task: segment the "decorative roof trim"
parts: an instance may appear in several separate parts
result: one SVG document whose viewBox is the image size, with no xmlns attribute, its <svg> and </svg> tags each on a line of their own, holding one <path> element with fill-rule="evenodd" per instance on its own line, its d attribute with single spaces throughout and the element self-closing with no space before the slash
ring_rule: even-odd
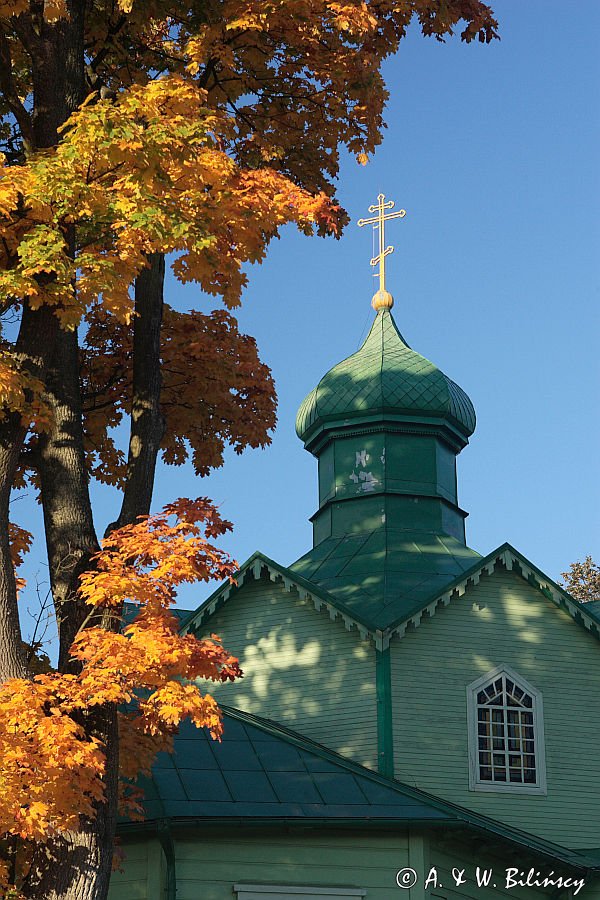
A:
<svg viewBox="0 0 600 900">
<path fill-rule="evenodd" d="M 380 411 L 367 414 L 362 411 L 347 414 L 344 419 L 324 418 L 315 423 L 306 433 L 303 439 L 306 449 L 317 457 L 330 442 L 337 439 L 382 432 L 389 433 L 408 434 L 439 437 L 454 453 L 459 453 L 469 442 L 449 414 L 445 419 L 442 415 L 419 416 L 396 409 L 392 411 L 386 407 L 382 407 Z"/>
<path fill-rule="evenodd" d="M 585 604 L 580 603 L 517 551 L 509 544 L 505 543 L 482 560 L 447 587 L 443 593 L 427 602 L 421 610 L 391 625 L 383 634 L 383 640 L 388 642 L 393 637 L 402 638 L 411 627 L 414 629 L 418 627 L 425 612 L 431 618 L 440 605 L 446 606 L 453 600 L 462 597 L 467 589 L 478 584 L 483 574 L 492 575 L 498 564 L 502 564 L 508 571 L 515 571 L 531 586 L 537 589 L 549 600 L 569 614 L 575 622 L 600 639 L 600 619 L 591 611 L 586 611 Z"/>
<path fill-rule="evenodd" d="M 288 592 L 296 590 L 301 600 L 310 600 L 317 612 L 326 609 L 332 622 L 340 617 L 347 631 L 356 629 L 362 639 L 372 640 L 379 651 L 386 650 L 392 638 L 402 639 L 407 632 L 418 628 L 424 615 L 431 619 L 440 606 L 447 606 L 450 602 L 463 596 L 467 589 L 478 584 L 483 574 L 493 574 L 499 562 L 509 571 L 514 571 L 557 606 L 567 612 L 574 621 L 600 640 L 600 616 L 576 600 L 509 544 L 505 543 L 445 587 L 441 594 L 429 598 L 420 609 L 382 629 L 358 617 L 327 591 L 257 551 L 241 566 L 235 577 L 236 583 L 224 583 L 194 612 L 182 622 L 181 632 L 197 628 L 203 621 L 211 616 L 241 588 L 249 575 L 258 581 L 264 568 L 272 582 L 280 581 Z"/>
<path fill-rule="evenodd" d="M 243 585 L 248 576 L 258 581 L 265 569 L 271 581 L 282 583 L 286 591 L 290 592 L 296 590 L 300 599 L 312 602 L 316 612 L 326 609 L 332 622 L 340 617 L 347 631 L 356 629 L 362 639 L 377 640 L 378 631 L 357 617 L 325 590 L 318 588 L 309 581 L 280 565 L 257 551 L 242 565 L 234 577 L 234 583 L 226 582 L 204 601 L 200 607 L 182 623 L 181 631 L 195 630 L 203 621 L 211 616 L 227 602 Z"/>
</svg>

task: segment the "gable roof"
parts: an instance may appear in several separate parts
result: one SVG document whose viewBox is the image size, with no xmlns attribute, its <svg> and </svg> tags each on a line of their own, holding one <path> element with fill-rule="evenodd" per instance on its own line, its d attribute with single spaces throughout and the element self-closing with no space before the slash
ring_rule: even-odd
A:
<svg viewBox="0 0 600 900">
<path fill-rule="evenodd" d="M 546 575 L 511 545 L 506 542 L 485 557 L 479 559 L 469 568 L 452 578 L 442 587 L 436 586 L 433 592 L 420 600 L 417 605 L 412 604 L 392 621 L 387 614 L 384 619 L 371 612 L 353 609 L 328 590 L 289 568 L 283 566 L 257 551 L 242 565 L 235 576 L 236 584 L 226 582 L 210 595 L 199 608 L 182 621 L 182 631 L 194 631 L 242 588 L 246 578 L 252 577 L 258 580 L 265 569 L 271 581 L 281 581 L 287 591 L 296 590 L 301 598 L 311 600 L 317 611 L 323 608 L 327 609 L 332 619 L 341 618 L 347 630 L 356 628 L 361 636 L 373 639 L 378 649 L 386 649 L 392 637 L 403 637 L 408 629 L 418 627 L 424 614 L 432 617 L 438 608 L 462 596 L 469 587 L 477 584 L 484 573 L 492 574 L 497 566 L 501 565 L 518 574 L 547 599 L 566 612 L 579 625 L 600 640 L 600 612 L 593 602 L 585 604 L 576 600 L 563 588 Z"/>
<path fill-rule="evenodd" d="M 578 624 L 600 640 L 600 617 L 592 610 L 586 609 L 587 605 L 576 600 L 563 588 L 550 578 L 507 542 L 499 547 L 446 587 L 443 593 L 425 603 L 416 615 L 401 617 L 390 625 L 388 632 L 388 639 L 395 635 L 402 637 L 409 626 L 418 627 L 423 615 L 433 616 L 440 605 L 446 606 L 454 599 L 462 596 L 470 585 L 476 585 L 484 573 L 491 574 L 499 564 L 518 574 L 532 587 L 537 590 L 547 599 L 563 610 Z"/>
<path fill-rule="evenodd" d="M 288 591 L 297 590 L 301 598 L 311 600 L 318 611 L 325 606 L 333 620 L 340 615 L 348 629 L 357 628 L 363 637 L 374 636 L 374 630 L 371 623 L 364 617 L 351 610 L 326 590 L 299 574 L 256 551 L 240 568 L 234 575 L 235 583 L 225 582 L 206 599 L 195 612 L 182 622 L 182 631 L 195 630 L 208 618 L 241 589 L 246 579 L 251 576 L 258 581 L 264 568 L 272 581 L 281 581 Z"/>
<path fill-rule="evenodd" d="M 476 829 L 579 869 L 600 868 L 600 862 L 584 852 L 572 851 L 467 810 L 394 780 L 388 779 L 284 727 L 237 709 L 223 707 L 225 729 L 222 742 L 213 741 L 206 731 L 186 722 L 176 738 L 173 755 L 159 754 L 150 779 L 140 779 L 144 791 L 145 823 L 121 822 L 121 833 L 151 828 L 168 820 L 172 827 L 228 825 L 285 825 L 394 827 L 412 824 Z"/>
</svg>

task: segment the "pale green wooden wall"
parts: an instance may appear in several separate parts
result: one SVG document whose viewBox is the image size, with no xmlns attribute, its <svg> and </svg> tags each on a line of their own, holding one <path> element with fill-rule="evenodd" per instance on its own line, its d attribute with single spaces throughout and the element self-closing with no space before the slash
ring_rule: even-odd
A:
<svg viewBox="0 0 600 900">
<path fill-rule="evenodd" d="M 163 852 L 159 841 L 151 836 L 135 841 L 126 841 L 118 847 L 123 856 L 119 869 L 112 874 L 108 900 L 164 900 L 165 864 Z"/>
<path fill-rule="evenodd" d="M 209 690 L 219 701 L 280 722 L 364 765 L 376 767 L 377 740 L 375 669 L 375 652 L 372 644 L 361 639 L 356 630 L 348 632 L 340 618 L 333 622 L 325 610 L 317 612 L 312 601 L 300 600 L 296 590 L 287 591 L 282 583 L 263 578 L 258 581 L 248 578 L 239 593 L 211 617 L 206 626 L 207 631 L 218 634 L 228 650 L 238 656 L 245 674 L 241 681 L 231 684 L 210 686 Z"/>
<path fill-rule="evenodd" d="M 495 574 L 483 576 L 479 584 L 429 618 L 424 616 L 419 627 L 391 645 L 395 772 L 398 779 L 557 843 L 574 848 L 600 847 L 600 767 L 597 760 L 600 735 L 600 661 L 598 641 L 514 573 L 496 569 Z M 548 795 L 544 796 L 475 792 L 468 789 L 466 685 L 502 663 L 508 664 L 543 693 Z"/>
<path fill-rule="evenodd" d="M 410 900 L 499 900 L 508 896 L 516 900 L 547 900 L 555 894 L 547 889 L 512 888 L 508 891 L 503 889 L 506 866 L 518 865 L 522 857 L 517 849 L 497 855 L 490 851 L 489 844 L 482 850 L 473 836 L 467 845 L 455 839 L 453 849 L 438 845 L 441 838 L 434 832 L 430 838 L 406 830 L 393 833 L 329 833 L 319 830 L 288 833 L 241 833 L 230 828 L 206 833 L 182 833 L 175 841 L 177 900 L 232 900 L 234 882 L 333 887 L 356 887 L 367 889 L 366 900 L 389 900 L 394 897 Z M 161 849 L 156 842 L 148 841 L 148 850 L 143 843 L 125 844 L 124 872 L 113 874 L 109 900 L 164 900 L 164 865 L 160 877 L 156 855 Z M 396 872 L 409 865 L 419 873 L 419 882 L 411 890 L 400 890 L 396 883 Z M 474 866 L 493 867 L 496 887 L 478 888 L 475 881 Z M 577 895 L 584 900 L 600 900 L 600 887 L 589 884 Z M 424 880 L 433 865 L 438 871 L 438 888 L 424 889 Z M 450 875 L 454 866 L 465 870 L 467 883 L 457 888 Z M 539 863 L 536 867 L 546 873 L 560 870 L 556 865 Z M 149 869 L 143 869 L 145 858 Z"/>
</svg>

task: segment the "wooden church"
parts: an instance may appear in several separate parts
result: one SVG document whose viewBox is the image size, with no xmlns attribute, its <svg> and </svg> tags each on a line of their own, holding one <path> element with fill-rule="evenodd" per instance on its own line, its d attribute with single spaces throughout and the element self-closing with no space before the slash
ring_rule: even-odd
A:
<svg viewBox="0 0 600 900">
<path fill-rule="evenodd" d="M 190 725 L 182 727 L 173 755 L 160 757 L 145 787 L 146 821 L 119 827 L 125 859 L 111 886 L 111 900 L 367 900 L 481 898 L 600 898 L 600 610 L 578 603 L 508 543 L 483 556 L 465 544 L 464 512 L 458 504 L 456 459 L 475 429 L 475 411 L 465 391 L 406 343 L 392 316 L 393 297 L 385 290 L 385 197 L 372 210 L 380 239 L 380 288 L 373 298 L 375 319 L 362 348 L 330 370 L 300 405 L 296 433 L 318 461 L 319 507 L 313 517 L 313 548 L 287 566 L 256 552 L 240 569 L 236 586 L 222 585 L 199 609 L 182 618 L 182 629 L 201 636 L 215 632 L 240 659 L 245 678 L 212 691 L 225 710 L 225 737 L 220 745 Z"/>
</svg>

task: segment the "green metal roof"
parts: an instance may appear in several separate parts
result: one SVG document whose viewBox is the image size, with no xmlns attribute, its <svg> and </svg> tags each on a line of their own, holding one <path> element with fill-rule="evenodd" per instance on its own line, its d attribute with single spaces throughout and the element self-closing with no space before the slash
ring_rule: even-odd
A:
<svg viewBox="0 0 600 900">
<path fill-rule="evenodd" d="M 359 766 L 350 763 L 325 748 L 287 730 L 238 710 L 222 707 L 224 714 L 224 736 L 221 742 L 213 741 L 206 731 L 198 729 L 188 721 L 181 728 L 172 755 L 160 754 L 150 779 L 142 779 L 146 819 L 201 817 L 222 818 L 272 817 L 290 819 L 340 818 L 350 820 L 396 819 L 427 821 L 451 818 L 440 803 L 420 798 L 418 791 L 402 790 Z"/>
<path fill-rule="evenodd" d="M 139 780 L 144 792 L 145 824 L 121 821 L 120 833 L 153 827 L 168 820 L 173 827 L 210 825 L 225 822 L 237 825 L 285 825 L 391 827 L 411 824 L 465 827 L 488 833 L 579 869 L 598 867 L 597 859 L 550 843 L 371 771 L 286 728 L 239 710 L 222 706 L 224 714 L 224 735 L 221 743 L 213 741 L 207 733 L 186 722 L 176 737 L 173 755 L 160 754 L 152 771 L 152 778 Z"/>
<path fill-rule="evenodd" d="M 596 621 L 600 623 L 600 600 L 595 600 L 586 602 L 583 605 L 585 612 L 589 615 Z"/>
<path fill-rule="evenodd" d="M 481 559 L 481 555 L 449 535 L 422 532 L 394 531 L 390 529 L 326 539 L 290 566 L 291 571 L 304 577 L 325 590 L 352 612 L 361 616 L 379 630 L 383 630 L 396 620 L 410 617 L 434 596 L 443 592 L 448 585 L 474 566 Z"/>
<path fill-rule="evenodd" d="M 368 336 L 358 351 L 332 368 L 302 402 L 297 415 L 296 430 L 299 437 L 307 442 L 320 425 L 340 423 L 376 413 L 384 415 L 406 415 L 411 417 L 444 418 L 456 425 L 466 439 L 474 432 L 476 420 L 473 405 L 465 392 L 424 357 L 412 350 L 401 335 L 389 310 L 383 309 L 378 312 Z"/>
</svg>

